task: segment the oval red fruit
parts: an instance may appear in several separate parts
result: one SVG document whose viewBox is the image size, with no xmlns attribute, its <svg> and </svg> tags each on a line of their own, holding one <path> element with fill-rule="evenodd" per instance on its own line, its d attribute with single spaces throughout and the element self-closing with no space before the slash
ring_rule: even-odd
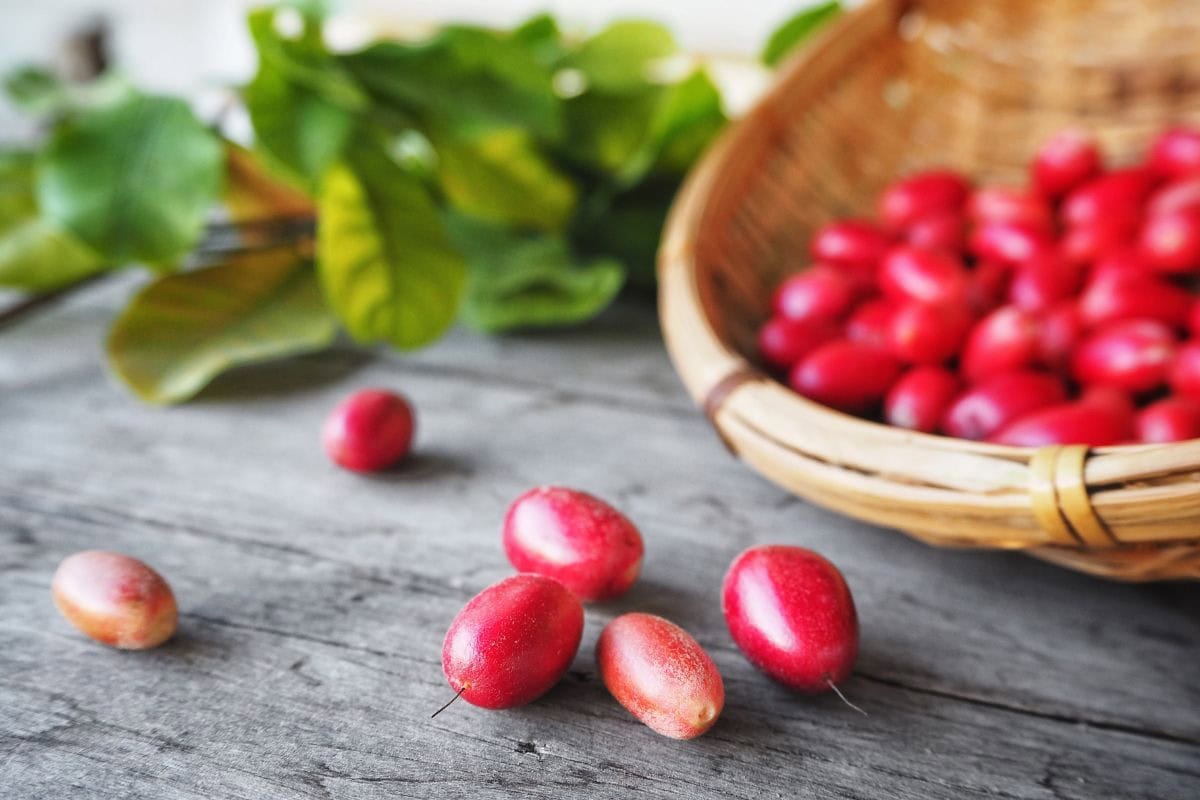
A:
<svg viewBox="0 0 1200 800">
<path fill-rule="evenodd" d="M 758 336 L 759 353 L 768 364 L 779 369 L 788 369 L 821 344 L 836 338 L 839 329 L 832 321 L 818 318 L 806 320 L 796 320 L 779 317 L 774 317 L 763 325 Z"/>
<path fill-rule="evenodd" d="M 967 295 L 967 274 L 961 262 L 955 257 L 939 251 L 922 249 L 910 246 L 901 246 L 890 251 L 881 264 L 879 279 L 880 287 L 885 294 L 896 300 L 914 300 L 931 304 L 949 304 L 962 303 Z"/>
<path fill-rule="evenodd" d="M 1020 264 L 1051 250 L 1053 243 L 1049 233 L 1022 223 L 999 221 L 988 221 L 979 225 L 971 236 L 968 249 L 981 260 L 994 261 L 1011 264 Z"/>
<path fill-rule="evenodd" d="M 1079 301 L 1080 312 L 1085 324 L 1092 327 L 1115 321 L 1131 319 L 1153 319 L 1175 327 L 1184 327 L 1190 314 L 1193 298 L 1189 292 L 1160 277 L 1131 273 L 1106 272 L 1098 275 L 1088 282 Z"/>
<path fill-rule="evenodd" d="M 846 335 L 849 340 L 860 343 L 886 347 L 891 327 L 891 321 L 897 306 L 889 300 L 877 298 L 862 303 L 852 314 L 846 324 Z"/>
<path fill-rule="evenodd" d="M 1038 151 L 1032 163 L 1031 174 L 1032 183 L 1042 195 L 1053 198 L 1060 196 L 1090 179 L 1101 170 L 1101 158 L 1099 148 L 1094 138 L 1084 131 L 1068 129 L 1059 132 L 1044 142 Z"/>
<path fill-rule="evenodd" d="M 733 562 L 723 582 L 723 613 L 732 638 L 748 659 L 769 676 L 794 689 L 805 692 L 824 692 L 849 677 L 858 653 L 858 621 L 852 595 L 841 573 L 830 561 L 802 547 L 780 546 L 758 546 L 744 551 Z"/>
<path fill-rule="evenodd" d="M 831 221 L 823 226 L 814 235 L 810 248 L 813 258 L 818 261 L 836 265 L 860 266 L 875 267 L 892 245 L 890 237 L 869 221 L 853 219 Z"/>
<path fill-rule="evenodd" d="M 1033 315 L 1013 306 L 1005 306 L 996 310 L 978 322 L 968 336 L 961 358 L 961 368 L 964 375 L 970 382 L 977 382 L 1001 373 L 1020 370 L 1032 365 L 1038 358 L 1040 346 L 1040 328 L 1038 319 Z"/>
<path fill-rule="evenodd" d="M 639 720 L 658 733 L 675 739 L 690 739 L 703 734 L 714 725 L 724 707 L 724 687 L 719 671 L 705 650 L 682 628 L 660 617 L 643 613 L 630 613 L 618 617 L 606 626 L 597 642 L 596 657 L 600 675 L 608 691 Z"/>
<path fill-rule="evenodd" d="M 950 436 L 974 440 L 985 439 L 1012 421 L 1036 410 L 1064 402 L 1068 398 L 1062 381 L 1055 376 L 1037 371 L 1021 371 L 997 375 L 978 384 L 956 398 L 945 414 L 941 428 Z"/>
<path fill-rule="evenodd" d="M 912 369 L 897 381 L 887 395 L 884 407 L 885 420 L 891 425 L 932 434 L 938 429 L 947 408 L 960 389 L 960 383 L 957 377 L 946 368 L 934 366 L 925 366 Z"/>
<path fill-rule="evenodd" d="M 879 216 L 887 228 L 898 230 L 905 228 L 921 219 L 940 213 L 961 210 L 970 188 L 966 179 L 956 172 L 945 170 L 932 170 L 915 174 L 895 182 L 886 188 L 880 196 L 878 208 Z"/>
<path fill-rule="evenodd" d="M 1127 214 L 1123 216 L 1117 215 L 1100 222 L 1075 226 L 1068 229 L 1059 242 L 1059 252 L 1070 262 L 1081 265 L 1090 264 L 1114 253 L 1126 249 L 1136 241 L 1141 219 L 1136 214 Z"/>
<path fill-rule="evenodd" d="M 1142 167 L 1133 167 L 1117 170 L 1101 175 L 1083 184 L 1070 193 L 1064 201 L 1061 211 L 1065 223 L 1072 227 L 1097 225 L 1103 227 L 1140 214 L 1141 205 L 1155 186 L 1155 176 L 1149 169 Z"/>
<path fill-rule="evenodd" d="M 1145 211 L 1148 218 L 1178 211 L 1200 211 L 1200 176 L 1193 176 L 1180 179 L 1168 183 L 1156 191 L 1148 200 Z"/>
<path fill-rule="evenodd" d="M 1176 347 L 1174 335 L 1166 325 L 1153 320 L 1125 320 L 1106 325 L 1084 340 L 1073 357 L 1072 366 L 1074 376 L 1081 384 L 1110 386 L 1135 393 L 1147 392 L 1160 386 L 1165 382 Z"/>
<path fill-rule="evenodd" d="M 443 671 L 452 689 L 473 705 L 491 709 L 511 708 L 531 702 L 553 687 L 569 667 L 579 646 L 583 627 L 583 609 L 578 599 L 557 581 L 538 575 L 521 574 L 507 578 L 485 589 L 473 598 L 456 616 L 445 637 L 442 654 Z"/>
<path fill-rule="evenodd" d="M 795 366 L 790 376 L 790 386 L 799 393 L 815 401 L 837 409 L 853 413 L 862 413 L 876 406 L 899 376 L 901 369 L 900 361 L 882 347 L 842 340 L 838 340 L 821 346 Z"/>
<path fill-rule="evenodd" d="M 1138 441 L 1144 443 L 1168 443 L 1200 438 L 1200 402 L 1190 398 L 1172 396 L 1151 404 L 1139 412 L 1136 419 L 1136 433 Z"/>
<path fill-rule="evenodd" d="M 1085 328 L 1078 304 L 1075 300 L 1067 300 L 1058 304 L 1043 315 L 1039 328 L 1039 361 L 1046 366 L 1063 371 L 1068 367 L 1070 357 L 1085 334 Z"/>
<path fill-rule="evenodd" d="M 924 249 L 939 250 L 952 254 L 960 254 L 965 245 L 965 221 L 959 212 L 951 211 L 938 213 L 914 221 L 905 231 L 905 241 L 910 245 Z"/>
<path fill-rule="evenodd" d="M 968 203 L 968 216 L 977 223 L 994 222 L 1013 223 L 1049 234 L 1054 229 L 1054 216 L 1050 206 L 1045 199 L 1016 188 L 999 186 L 978 188 L 972 195 Z"/>
<path fill-rule="evenodd" d="M 333 410 L 323 426 L 322 439 L 326 450 L 331 459 L 341 466 L 352 471 L 369 472 L 387 468 L 401 460 L 408 452 L 412 444 L 415 422 L 412 409 L 405 397 L 382 389 L 369 389 L 354 393 Z"/>
<path fill-rule="evenodd" d="M 613 599 L 627 591 L 639 574 L 644 550 L 643 540 L 637 528 L 621 513 L 605 502 L 587 493 L 563 487 L 538 487 L 517 498 L 508 509 L 503 526 L 503 543 L 508 560 L 519 572 L 536 573 L 556 580 L 585 602 Z"/>
<path fill-rule="evenodd" d="M 991 437 L 988 441 L 1012 446 L 1037 447 L 1053 444 L 1081 444 L 1096 447 L 1125 443 L 1133 437 L 1134 405 L 1117 391 L 1087 393 L 1081 400 L 1045 408 L 1019 418 Z"/>
<path fill-rule="evenodd" d="M 1160 134 L 1151 146 L 1149 156 L 1149 163 L 1156 172 L 1165 177 L 1176 178 L 1200 173 L 1200 130 L 1182 126 L 1169 129 Z"/>
<path fill-rule="evenodd" d="M 1180 210 L 1149 217 L 1142 228 L 1139 240 L 1140 251 L 1148 263 L 1162 272 L 1175 273 L 1194 272 L 1200 265 L 1200 211 Z"/>
<path fill-rule="evenodd" d="M 854 302 L 857 290 L 852 279 L 830 267 L 819 265 L 809 270 L 793 276 L 784 281 L 776 291 L 773 303 L 776 314 L 785 318 L 797 320 L 836 320 L 845 314 Z"/>
<path fill-rule="evenodd" d="M 1195 399 L 1200 399 L 1200 341 L 1193 340 L 1188 342 L 1179 348 L 1170 369 L 1168 378 L 1171 388 L 1178 394 Z"/>
<path fill-rule="evenodd" d="M 140 560 L 118 553 L 94 550 L 75 553 L 60 563 L 52 579 L 52 595 L 57 608 L 72 625 L 95 641 L 121 649 L 139 650 L 156 647 L 169 639 L 176 629 L 178 613 L 175 598 L 169 585 L 157 572 Z"/>
<path fill-rule="evenodd" d="M 1014 305 L 1029 312 L 1044 312 L 1060 301 L 1074 295 L 1080 288 L 1083 278 L 1083 270 L 1051 251 L 1044 251 L 1018 267 L 1009 286 L 1009 300 Z"/>
<path fill-rule="evenodd" d="M 974 319 L 964 305 L 934 305 L 910 301 L 899 306 L 892 315 L 888 338 L 889 349 L 898 358 L 905 362 L 917 364 L 940 364 L 952 358 L 958 351 Z"/>
<path fill-rule="evenodd" d="M 967 302 L 972 311 L 980 315 L 989 313 L 1005 303 L 1013 275 L 1013 270 L 1010 265 L 997 262 L 985 262 L 978 263 L 968 276 Z"/>
</svg>

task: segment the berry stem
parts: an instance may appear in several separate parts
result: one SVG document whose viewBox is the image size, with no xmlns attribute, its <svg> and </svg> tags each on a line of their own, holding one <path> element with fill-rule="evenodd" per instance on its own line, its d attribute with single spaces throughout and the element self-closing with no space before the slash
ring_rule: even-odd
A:
<svg viewBox="0 0 1200 800">
<path fill-rule="evenodd" d="M 431 719 L 435 718 L 444 711 L 458 699 L 463 695 L 467 688 L 465 684 L 456 694 L 453 698 L 446 703 L 431 715 Z"/>
<path fill-rule="evenodd" d="M 870 716 L 867 712 L 847 699 L 843 693 L 831 679 L 826 678 L 826 682 L 828 685 L 846 705 L 864 716 Z"/>
</svg>

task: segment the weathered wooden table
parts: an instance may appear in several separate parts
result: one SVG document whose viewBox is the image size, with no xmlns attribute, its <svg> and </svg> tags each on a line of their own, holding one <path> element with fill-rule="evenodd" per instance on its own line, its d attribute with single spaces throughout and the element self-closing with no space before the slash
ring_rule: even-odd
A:
<svg viewBox="0 0 1200 800">
<path fill-rule="evenodd" d="M 234 376 L 186 407 L 165 410 L 142 407 L 105 375 L 98 343 L 129 282 L 104 283 L 0 330 L 0 798 L 246 798 L 545 797 L 1147 798 L 1200 799 L 1200 585 L 1124 586 L 1083 577 L 1016 555 L 941 551 L 830 514 L 788 496 L 731 459 L 690 404 L 667 363 L 650 308 L 624 306 L 588 329 L 562 335 L 489 340 L 461 332 L 415 357 L 369 357 L 348 349 Z M 429 720 L 450 693 L 440 669 L 440 644 L 449 621 L 471 594 L 509 573 L 498 532 L 506 503 L 531 485 L 548 482 L 582 486 L 614 501 L 640 525 L 648 542 L 644 578 L 618 603 L 589 609 L 583 645 L 570 675 L 546 697 L 523 709 L 491 713 L 462 703 Z M 814 546 L 842 567 L 855 593 L 862 623 L 862 657 L 844 690 L 871 715 L 863 718 L 830 696 L 798 697 L 770 683 L 739 656 L 722 624 L 718 589 L 725 568 L 740 548 L 767 541 Z M 605 621 L 632 608 L 664 614 L 685 626 L 709 649 L 726 679 L 727 708 L 711 734 L 686 744 L 661 738 L 629 717 L 597 680 L 591 648 Z M 95 546 L 130 552 L 158 567 L 174 585 L 183 612 L 178 637 L 155 652 L 123 653 L 88 642 L 55 613 L 47 586 L 59 558 Z M 316 441 L 325 412 L 348 390 L 375 383 L 405 391 L 419 408 L 419 453 L 406 467 L 374 479 L 331 467 Z"/>
</svg>

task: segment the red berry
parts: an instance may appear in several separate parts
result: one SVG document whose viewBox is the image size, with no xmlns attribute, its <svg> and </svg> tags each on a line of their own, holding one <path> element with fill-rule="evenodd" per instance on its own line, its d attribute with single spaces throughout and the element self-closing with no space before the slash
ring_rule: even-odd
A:
<svg viewBox="0 0 1200 800">
<path fill-rule="evenodd" d="M 1053 241 L 1048 233 L 1033 227 L 1019 223 L 990 221 L 980 225 L 972 235 L 969 244 L 969 250 L 982 260 L 1014 264 L 1024 263 L 1051 250 Z"/>
<path fill-rule="evenodd" d="M 1151 274 L 1153 270 L 1142 255 L 1139 248 L 1135 246 L 1130 246 L 1109 253 L 1096 261 L 1090 272 L 1090 277 L 1092 281 L 1119 275 L 1145 276 Z"/>
<path fill-rule="evenodd" d="M 1133 436 L 1133 405 L 1118 393 L 1112 394 L 1088 393 L 1080 400 L 1041 409 L 1019 418 L 991 437 L 989 441 L 1012 446 L 1037 447 L 1053 444 L 1079 444 L 1097 447 L 1124 443 Z"/>
<path fill-rule="evenodd" d="M 1168 443 L 1200 438 L 1200 402 L 1189 398 L 1172 396 L 1152 404 L 1139 412 L 1135 421 L 1137 441 L 1144 443 Z"/>
<path fill-rule="evenodd" d="M 1073 190 L 1066 198 L 1062 207 L 1062 218 L 1068 226 L 1075 227 L 1097 225 L 1104 226 L 1125 218 L 1138 216 L 1143 202 L 1154 188 L 1155 180 L 1153 173 L 1145 167 L 1134 167 L 1113 171 L 1095 178 Z"/>
<path fill-rule="evenodd" d="M 842 340 L 823 345 L 797 364 L 790 376 L 790 384 L 795 391 L 819 403 L 851 413 L 862 413 L 870 410 L 878 404 L 899 376 L 901 369 L 900 361 L 882 347 Z"/>
<path fill-rule="evenodd" d="M 1200 130 L 1186 127 L 1176 127 L 1165 131 L 1158 136 L 1151 147 L 1148 160 L 1152 168 L 1162 177 L 1177 178 L 1200 173 Z"/>
<path fill-rule="evenodd" d="M 972 384 L 1004 372 L 1020 370 L 1031 366 L 1037 359 L 1040 347 L 1039 322 L 1035 316 L 1013 306 L 1004 306 L 994 311 L 975 325 L 968 337 L 962 353 L 961 364 L 963 374 Z"/>
<path fill-rule="evenodd" d="M 1200 211 L 1200 177 L 1186 177 L 1168 183 L 1154 193 L 1147 202 L 1146 209 L 1146 216 L 1152 217 L 1177 211 Z"/>
<path fill-rule="evenodd" d="M 1098 146 L 1094 138 L 1085 132 L 1076 130 L 1064 130 L 1046 140 L 1038 151 L 1032 163 L 1031 175 L 1032 183 L 1043 196 L 1054 198 L 1062 195 L 1096 175 L 1101 170 L 1101 158 Z"/>
<path fill-rule="evenodd" d="M 891 321 L 897 307 L 892 301 L 878 298 L 863 302 L 853 313 L 846 324 L 846 335 L 849 340 L 860 343 L 886 347 L 891 329 Z"/>
<path fill-rule="evenodd" d="M 503 544 L 508 559 L 517 571 L 543 575 L 559 582 L 584 602 L 609 600 L 626 592 L 639 574 L 644 548 L 640 532 L 624 515 L 603 501 L 586 493 L 562 487 L 539 487 L 522 494 L 508 509 L 503 528 Z"/>
<path fill-rule="evenodd" d="M 1200 338 L 1200 298 L 1196 298 L 1192 303 L 1187 320 L 1187 329 L 1191 337 Z"/>
<path fill-rule="evenodd" d="M 985 314 L 991 312 L 1004 303 L 1008 295 L 1013 273 L 1011 266 L 1000 262 L 985 261 L 978 264 L 968 275 L 967 304 L 976 314 Z"/>
<path fill-rule="evenodd" d="M 782 369 L 788 369 L 818 346 L 836 337 L 838 332 L 836 324 L 831 321 L 818 318 L 803 320 L 796 320 L 779 317 L 774 317 L 766 322 L 760 330 L 758 339 L 759 351 L 763 359 L 771 366 Z"/>
<path fill-rule="evenodd" d="M 1075 352 L 1072 364 L 1074 377 L 1081 383 L 1110 386 L 1136 393 L 1146 392 L 1156 388 L 1164 383 L 1176 348 L 1174 334 L 1165 324 L 1152 320 L 1124 320 L 1109 324 L 1099 329 L 1083 342 Z"/>
<path fill-rule="evenodd" d="M 968 203 L 968 216 L 977 223 L 1010 223 L 1048 234 L 1052 232 L 1054 227 L 1054 217 L 1052 209 L 1045 199 L 1022 190 L 1010 187 L 993 186 L 977 189 L 972 195 Z"/>
<path fill-rule="evenodd" d="M 952 304 L 964 302 L 967 294 L 967 274 L 961 262 L 954 257 L 939 251 L 921 249 L 909 246 L 901 246 L 890 251 L 882 263 L 879 278 L 880 286 L 885 295 L 897 300 L 913 300 L 933 304 Z"/>
<path fill-rule="evenodd" d="M 940 364 L 952 358 L 958 351 L 974 320 L 964 305 L 933 305 L 912 301 L 900 304 L 892 316 L 888 339 L 888 347 L 895 356 L 905 362 L 917 364 Z"/>
<path fill-rule="evenodd" d="M 628 613 L 616 618 L 602 632 L 596 645 L 596 658 L 600 675 L 608 691 L 639 720 L 658 733 L 675 739 L 691 739 L 703 734 L 714 725 L 724 706 L 724 687 L 719 671 L 706 651 L 684 630 L 666 619 L 645 613 Z"/>
<path fill-rule="evenodd" d="M 852 595 L 840 571 L 824 557 L 803 548 L 779 545 L 754 547 L 743 552 L 733 562 L 725 578 L 722 591 L 724 619 L 735 642 L 749 661 L 769 676 L 795 690 L 811 693 L 827 691 L 850 676 L 858 651 L 858 623 Z"/>
<path fill-rule="evenodd" d="M 1075 294 L 1079 289 L 1083 279 L 1083 271 L 1078 266 L 1067 261 L 1048 249 L 1024 263 L 1016 270 L 1009 288 L 1009 299 L 1012 304 L 1026 311 L 1043 312 L 1062 300 Z"/>
<path fill-rule="evenodd" d="M 793 276 L 784 281 L 777 290 L 774 297 L 774 307 L 776 315 L 795 320 L 811 320 L 815 319 L 836 320 L 848 311 L 855 299 L 856 289 L 851 279 L 831 267 L 819 265 L 809 270 Z"/>
<path fill-rule="evenodd" d="M 1069 358 L 1085 335 L 1085 328 L 1078 304 L 1075 300 L 1067 300 L 1055 306 L 1043 315 L 1040 325 L 1039 348 L 1039 359 L 1041 363 L 1052 368 L 1065 371 L 1069 363 Z"/>
<path fill-rule="evenodd" d="M 1140 217 L 1133 214 L 1118 214 L 1103 221 L 1070 227 L 1059 242 L 1059 252 L 1068 260 L 1077 264 L 1088 264 L 1093 263 L 1109 255 L 1127 248 L 1136 241 L 1140 223 Z"/>
<path fill-rule="evenodd" d="M 921 366 L 909 371 L 895 383 L 885 399 L 884 414 L 885 420 L 891 425 L 931 434 L 938 429 L 946 410 L 960 389 L 960 383 L 957 377 L 946 368 L 934 366 Z"/>
<path fill-rule="evenodd" d="M 913 222 L 905 231 L 905 239 L 908 244 L 922 249 L 939 250 L 953 254 L 961 253 L 965 245 L 965 224 L 961 214 L 953 211 L 940 212 Z"/>
<path fill-rule="evenodd" d="M 1150 217 L 1142 227 L 1139 240 L 1140 250 L 1147 262 L 1160 271 L 1174 273 L 1193 272 L 1200 266 L 1200 211 L 1185 210 L 1166 213 Z"/>
<path fill-rule="evenodd" d="M 871 222 L 854 219 L 834 221 L 823 225 L 815 234 L 811 244 L 811 253 L 815 260 L 835 265 L 861 266 L 874 268 L 892 246 L 891 239 Z"/>
<path fill-rule="evenodd" d="M 1192 340 L 1179 348 L 1169 372 L 1169 383 L 1174 392 L 1181 395 L 1200 400 L 1200 341 Z"/>
<path fill-rule="evenodd" d="M 996 375 L 976 385 L 955 399 L 944 416 L 942 428 L 948 435 L 964 439 L 983 440 L 1016 419 L 1039 409 L 1064 402 L 1068 398 L 1063 383 L 1057 376 L 1035 371 L 1020 371 Z"/>
<path fill-rule="evenodd" d="M 554 686 L 570 666 L 578 648 L 583 630 L 583 609 L 578 599 L 557 581 L 537 575 L 521 574 L 504 579 L 479 593 L 456 616 L 445 637 L 442 654 L 443 671 L 452 689 L 473 705 L 491 709 L 510 708 L 532 702 Z"/>
<path fill-rule="evenodd" d="M 1159 277 L 1129 273 L 1106 272 L 1098 275 L 1089 281 L 1078 302 L 1084 323 L 1090 327 L 1125 319 L 1154 319 L 1172 326 L 1182 327 L 1187 322 L 1193 299 L 1187 291 Z"/>
<path fill-rule="evenodd" d="M 408 453 L 412 442 L 415 423 L 412 408 L 404 397 L 386 390 L 372 389 L 354 393 L 335 408 L 324 424 L 322 438 L 327 453 L 334 462 L 347 469 L 360 472 L 378 471 L 396 463 Z"/>
<path fill-rule="evenodd" d="M 170 586 L 157 572 L 140 560 L 119 553 L 91 550 L 76 553 L 64 559 L 55 571 L 51 585 L 54 602 L 60 612 L 73 626 L 92 639 L 119 649 L 141 650 L 156 647 L 171 637 L 177 626 L 177 605 Z"/>
<path fill-rule="evenodd" d="M 957 211 L 961 209 L 969 191 L 969 185 L 965 178 L 955 172 L 943 170 L 933 170 L 912 175 L 889 185 L 880 196 L 878 213 L 887 228 L 894 230 L 901 230 L 922 219 L 939 213 Z"/>
</svg>

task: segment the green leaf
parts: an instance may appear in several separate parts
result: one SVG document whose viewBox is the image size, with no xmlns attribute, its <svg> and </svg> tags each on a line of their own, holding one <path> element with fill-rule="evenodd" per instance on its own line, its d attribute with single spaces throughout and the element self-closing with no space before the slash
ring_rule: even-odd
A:
<svg viewBox="0 0 1200 800">
<path fill-rule="evenodd" d="M 697 70 L 683 80 L 667 87 L 658 94 L 656 105 L 649 120 L 640 147 L 625 160 L 618 172 L 619 184 L 631 187 L 650 171 L 681 175 L 685 173 L 727 122 L 719 91 L 705 70 Z"/>
<path fill-rule="evenodd" d="M 589 169 L 612 174 L 619 173 L 645 147 L 651 124 L 664 90 L 659 87 L 646 87 L 640 92 L 620 95 L 589 91 L 564 102 L 567 131 L 565 139 L 565 154 L 571 160 Z"/>
<path fill-rule="evenodd" d="M 492 334 L 516 329 L 561 326 L 579 323 L 593 317 L 609 305 L 620 290 L 624 280 L 624 271 L 620 263 L 611 259 L 596 259 L 584 264 L 575 264 L 566 241 L 558 236 L 525 237 L 458 217 L 451 220 L 450 228 L 454 241 L 468 257 L 471 272 L 462 317 L 468 325 Z"/>
<path fill-rule="evenodd" d="M 787 56 L 822 27 L 841 13 L 842 7 L 840 0 L 830 0 L 802 11 L 785 22 L 771 34 L 761 54 L 761 61 L 770 66 L 776 66 Z"/>
<path fill-rule="evenodd" d="M 37 116 L 56 116 L 87 109 L 116 105 L 129 99 L 134 92 L 129 83 L 121 76 L 110 72 L 83 83 L 70 83 L 62 81 L 49 70 L 34 66 L 26 66 L 9 73 L 4 80 L 4 89 L 14 105 L 26 113 Z"/>
<path fill-rule="evenodd" d="M 563 67 L 579 70 L 586 79 L 589 88 L 603 92 L 617 94 L 643 91 L 650 80 L 650 68 L 653 62 L 678 53 L 678 47 L 670 31 L 661 25 L 648 21 L 631 20 L 616 22 L 584 43 L 564 61 Z"/>
<path fill-rule="evenodd" d="M 109 363 L 117 375 L 142 399 L 155 404 L 179 403 L 194 396 L 217 375 L 232 367 L 322 349 L 334 340 L 337 324 L 324 302 L 311 265 L 291 250 L 282 249 L 238 256 L 223 264 L 157 279 L 137 294 L 115 322 L 107 342 Z"/>
<path fill-rule="evenodd" d="M 379 102 L 443 128 L 473 131 L 495 127 L 521 127 L 538 137 L 553 138 L 561 133 L 559 102 L 553 91 L 551 72 L 522 43 L 491 31 L 467 26 L 449 26 L 427 41 L 415 43 L 381 42 L 342 58 L 344 64 Z"/>
<path fill-rule="evenodd" d="M 192 248 L 201 235 L 207 213 L 220 187 L 223 155 L 219 140 L 203 126 L 184 101 L 150 96 L 136 96 L 116 106 L 89 110 L 62 122 L 54 132 L 39 162 L 36 186 L 39 207 L 46 216 L 78 236 L 104 258 L 115 263 L 133 260 L 154 264 L 174 261 Z"/>
<path fill-rule="evenodd" d="M 594 257 L 612 257 L 624 264 L 631 286 L 652 287 L 655 282 L 656 257 L 666 216 L 679 182 L 677 178 L 663 177 L 646 181 L 630 190 L 610 197 L 598 196 L 586 214 L 581 214 L 572 224 L 572 242 L 580 253 Z"/>
<path fill-rule="evenodd" d="M 550 14 L 544 13 L 533 16 L 519 25 L 509 34 L 509 38 L 529 51 L 538 62 L 547 68 L 556 66 L 566 54 L 567 50 L 558 24 Z"/>
<path fill-rule="evenodd" d="M 575 206 L 578 194 L 574 184 L 541 155 L 526 132 L 516 129 L 490 131 L 470 138 L 451 137 L 437 144 L 439 178 L 444 192 L 451 203 L 460 211 L 487 221 L 550 231 L 562 229 Z"/>
<path fill-rule="evenodd" d="M 367 100 L 352 78 L 323 47 L 316 21 L 307 16 L 302 17 L 305 26 L 296 39 L 285 39 L 275 28 L 277 9 L 265 8 L 251 12 L 249 26 L 259 57 L 258 71 L 243 93 L 259 147 L 310 186 L 315 187 L 324 171 L 338 158 L 347 142 L 354 124 L 354 115 L 366 109 Z"/>
<path fill-rule="evenodd" d="M 423 184 L 378 153 L 351 150 L 351 163 L 335 165 L 325 176 L 319 197 L 318 254 L 319 270 L 326 297 L 349 332 L 359 341 L 385 341 L 399 348 L 413 348 L 431 343 L 454 322 L 465 282 L 465 266 L 459 254 L 449 245 L 437 210 Z"/>
</svg>

